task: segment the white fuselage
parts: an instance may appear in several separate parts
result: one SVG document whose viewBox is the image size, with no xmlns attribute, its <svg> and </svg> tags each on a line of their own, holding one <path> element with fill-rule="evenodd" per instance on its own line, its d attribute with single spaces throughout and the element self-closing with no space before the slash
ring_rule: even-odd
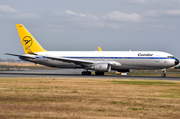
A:
<svg viewBox="0 0 180 119">
<path fill-rule="evenodd" d="M 32 62 L 45 65 L 48 66 L 60 68 L 84 68 L 83 66 L 79 65 L 73 63 L 60 61 L 46 58 L 47 56 L 54 57 L 65 58 L 81 60 L 94 61 L 95 65 L 97 63 L 101 63 L 112 62 L 112 66 L 111 68 L 112 70 L 125 69 L 157 69 L 168 68 L 176 65 L 175 64 L 176 59 L 170 54 L 165 52 L 153 51 L 47 51 L 45 52 L 41 52 L 35 53 L 38 55 L 32 55 L 28 54 L 28 56 L 31 56 L 35 59 L 27 58 L 22 58 L 20 59 L 30 61 Z"/>
</svg>

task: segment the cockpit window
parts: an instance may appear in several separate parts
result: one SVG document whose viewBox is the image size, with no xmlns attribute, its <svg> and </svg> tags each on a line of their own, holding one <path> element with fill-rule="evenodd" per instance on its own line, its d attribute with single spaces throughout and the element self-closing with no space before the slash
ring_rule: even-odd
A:
<svg viewBox="0 0 180 119">
<path fill-rule="evenodd" d="M 172 56 L 168 56 L 167 58 L 169 59 L 174 58 L 176 57 Z"/>
</svg>

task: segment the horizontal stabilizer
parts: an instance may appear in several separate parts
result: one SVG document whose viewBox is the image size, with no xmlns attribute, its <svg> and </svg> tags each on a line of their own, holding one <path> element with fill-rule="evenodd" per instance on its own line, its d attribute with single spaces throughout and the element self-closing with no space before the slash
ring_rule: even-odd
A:
<svg viewBox="0 0 180 119">
<path fill-rule="evenodd" d="M 4 53 L 4 54 L 13 56 L 22 57 L 31 58 L 35 58 L 36 57 L 32 57 L 35 55 L 36 55 L 36 54 L 29 56 L 31 55 L 21 55 L 8 53 Z"/>
</svg>

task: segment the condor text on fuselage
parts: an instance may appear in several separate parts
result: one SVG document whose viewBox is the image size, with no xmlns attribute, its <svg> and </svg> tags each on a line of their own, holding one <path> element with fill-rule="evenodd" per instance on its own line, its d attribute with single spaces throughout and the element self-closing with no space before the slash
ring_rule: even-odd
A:
<svg viewBox="0 0 180 119">
<path fill-rule="evenodd" d="M 150 53 L 146 54 L 143 54 L 139 53 L 138 56 L 153 56 L 153 54 L 148 54 Z"/>
</svg>

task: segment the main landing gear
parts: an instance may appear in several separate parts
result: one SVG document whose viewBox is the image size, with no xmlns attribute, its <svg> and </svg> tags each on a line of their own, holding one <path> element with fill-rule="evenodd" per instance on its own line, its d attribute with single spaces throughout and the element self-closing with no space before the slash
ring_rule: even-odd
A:
<svg viewBox="0 0 180 119">
<path fill-rule="evenodd" d="M 165 68 L 161 70 L 163 71 L 162 76 L 162 77 L 166 77 L 166 69 Z"/>
<path fill-rule="evenodd" d="M 104 72 L 95 72 L 96 75 L 104 75 Z"/>
<path fill-rule="evenodd" d="M 91 72 L 89 71 L 84 71 L 83 70 L 82 75 L 91 75 Z M 104 72 L 95 72 L 96 75 L 102 75 L 100 76 L 104 75 Z"/>
<path fill-rule="evenodd" d="M 91 72 L 89 71 L 84 71 L 83 70 L 82 75 L 91 75 Z"/>
</svg>

